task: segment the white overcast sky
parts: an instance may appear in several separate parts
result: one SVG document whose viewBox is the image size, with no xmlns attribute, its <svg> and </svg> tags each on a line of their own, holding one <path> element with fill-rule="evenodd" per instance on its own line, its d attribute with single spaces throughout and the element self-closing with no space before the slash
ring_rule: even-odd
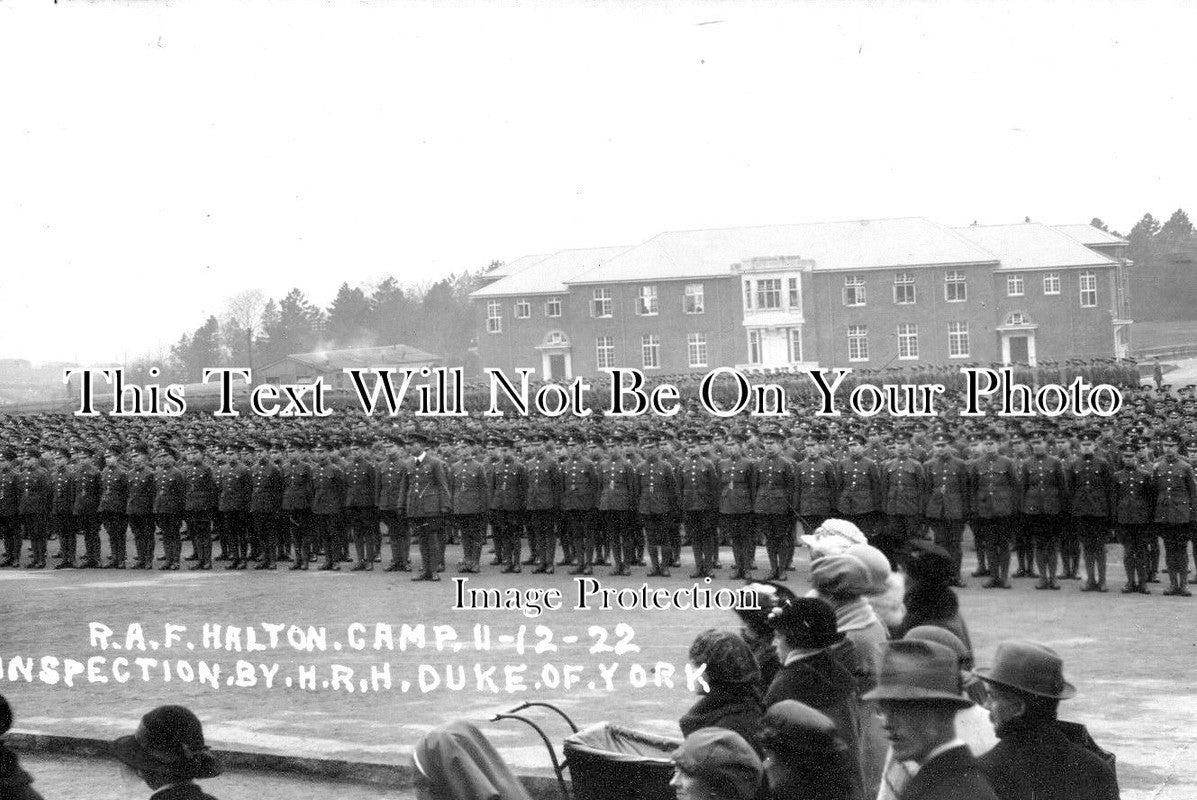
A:
<svg viewBox="0 0 1197 800">
<path fill-rule="evenodd" d="M 537 251 L 637 243 L 662 230 L 918 215 L 946 223 L 1085 222 L 1096 215 L 1124 232 L 1147 210 L 1164 219 L 1178 206 L 1197 213 L 1196 3 L 1009 2 L 797 3 L 590 3 L 134 2 L 0 1 L 0 357 L 111 362 L 170 345 L 239 291 L 257 287 L 276 298 L 295 285 L 324 306 L 342 281 L 360 285 L 387 274 L 417 282 Z"/>
</svg>

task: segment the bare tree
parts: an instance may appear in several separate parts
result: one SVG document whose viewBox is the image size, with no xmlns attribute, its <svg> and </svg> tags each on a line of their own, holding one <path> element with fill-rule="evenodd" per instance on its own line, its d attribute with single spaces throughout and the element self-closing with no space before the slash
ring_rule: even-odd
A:
<svg viewBox="0 0 1197 800">
<path fill-rule="evenodd" d="M 267 301 L 263 291 L 256 289 L 251 289 L 239 293 L 227 299 L 224 320 L 237 328 L 245 337 L 247 366 L 253 369 L 253 341 L 261 332 L 262 312 Z"/>
</svg>

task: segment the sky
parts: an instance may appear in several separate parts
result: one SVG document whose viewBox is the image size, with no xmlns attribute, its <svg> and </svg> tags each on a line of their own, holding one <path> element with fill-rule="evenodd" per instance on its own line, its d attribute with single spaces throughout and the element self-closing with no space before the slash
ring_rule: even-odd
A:
<svg viewBox="0 0 1197 800">
<path fill-rule="evenodd" d="M 0 291 L 0 357 L 104 364 L 164 351 L 240 291 L 257 288 L 276 299 L 297 286 L 316 304 L 328 305 L 341 282 L 365 286 L 387 275 L 415 284 L 530 253 L 639 243 L 660 231 L 919 215 L 944 223 L 1086 222 L 1096 215 L 1124 233 L 1147 211 L 1164 220 L 1178 207 L 1196 213 L 1195 99 L 1197 4 L 1181 2 L 772 2 L 268 2 L 264 0 L 161 2 L 0 0 Z"/>
</svg>

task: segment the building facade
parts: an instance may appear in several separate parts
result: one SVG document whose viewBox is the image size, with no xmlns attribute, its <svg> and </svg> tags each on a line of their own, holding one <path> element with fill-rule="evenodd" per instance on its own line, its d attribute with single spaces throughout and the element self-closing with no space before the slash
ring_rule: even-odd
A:
<svg viewBox="0 0 1197 800">
<path fill-rule="evenodd" d="M 638 246 L 565 251 L 551 256 L 527 257 L 474 293 L 479 363 L 509 371 L 527 367 L 542 379 L 597 375 L 612 367 L 632 367 L 662 375 L 707 371 L 720 366 L 760 369 L 842 366 L 868 369 L 973 363 L 1026 363 L 1087 357 L 1122 357 L 1129 345 L 1125 292 L 1125 241 L 1089 226 L 1048 226 L 1035 223 L 954 228 L 917 218 L 664 233 Z"/>
</svg>

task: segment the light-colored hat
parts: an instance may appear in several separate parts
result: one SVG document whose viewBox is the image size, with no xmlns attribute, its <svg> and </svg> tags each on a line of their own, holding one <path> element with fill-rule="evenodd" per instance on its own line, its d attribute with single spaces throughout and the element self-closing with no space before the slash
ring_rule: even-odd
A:
<svg viewBox="0 0 1197 800">
<path fill-rule="evenodd" d="M 813 533 L 801 535 L 800 539 L 803 543 L 811 547 L 814 552 L 824 555 L 831 555 L 841 553 L 854 544 L 867 544 L 867 539 L 858 526 L 846 520 L 838 519 L 827 519 Z"/>
</svg>

